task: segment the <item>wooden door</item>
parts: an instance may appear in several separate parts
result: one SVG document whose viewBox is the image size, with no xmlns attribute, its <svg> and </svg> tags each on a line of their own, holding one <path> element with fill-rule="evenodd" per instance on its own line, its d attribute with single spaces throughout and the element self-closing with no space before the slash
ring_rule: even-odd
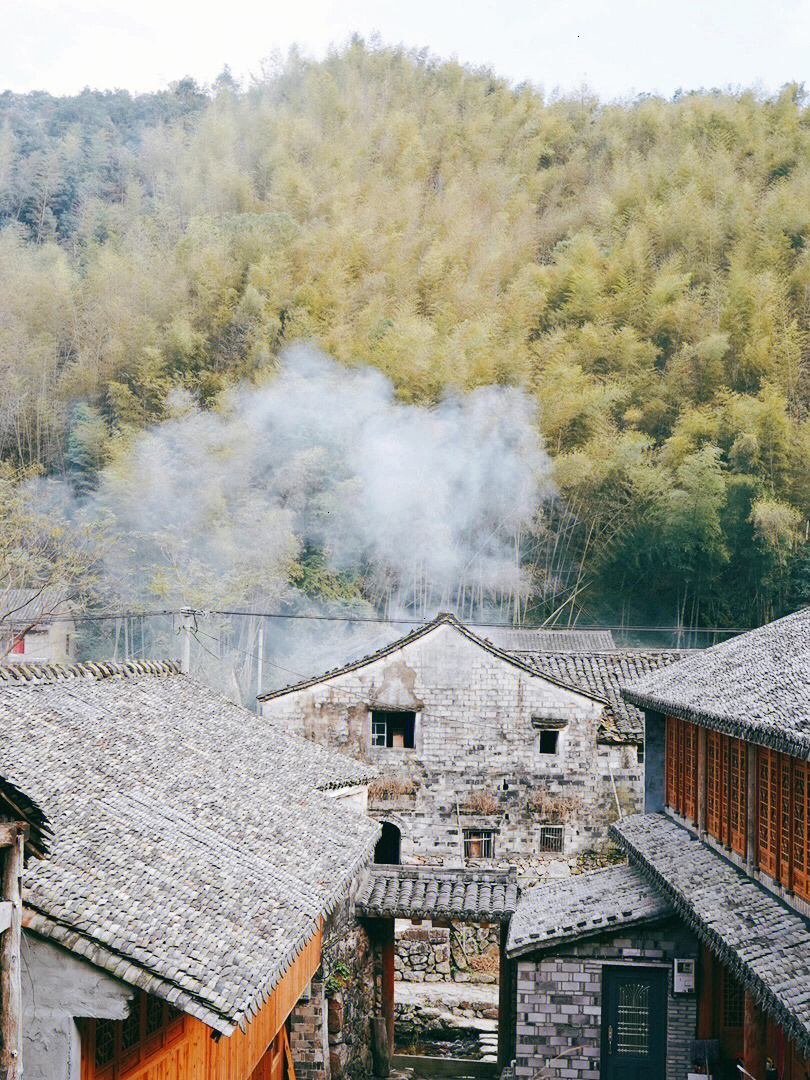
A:
<svg viewBox="0 0 810 1080">
<path fill-rule="evenodd" d="M 251 1074 L 250 1080 L 294 1080 L 294 1075 L 291 1068 L 291 1060 L 288 1046 L 286 1026 L 284 1024 Z"/>
<path fill-rule="evenodd" d="M 604 1080 L 666 1080 L 666 1029 L 667 973 L 662 969 L 636 968 L 627 966 L 613 967 L 605 965 L 602 974 L 602 1064 L 601 1075 Z"/>
</svg>

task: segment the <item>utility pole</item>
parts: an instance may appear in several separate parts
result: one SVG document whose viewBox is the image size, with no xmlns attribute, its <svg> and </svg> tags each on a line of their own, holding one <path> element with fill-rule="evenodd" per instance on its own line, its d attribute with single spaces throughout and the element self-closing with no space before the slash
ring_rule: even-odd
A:
<svg viewBox="0 0 810 1080">
<path fill-rule="evenodd" d="M 262 692 L 263 680 L 263 663 L 264 641 L 264 628 L 263 623 L 259 626 L 257 638 L 257 695 Z M 261 713 L 261 704 L 257 699 L 256 706 L 257 713 Z"/>
<path fill-rule="evenodd" d="M 191 647 L 192 635 L 197 631 L 197 616 L 203 613 L 199 610 L 185 607 L 180 609 L 183 620 L 182 626 L 183 636 L 183 647 L 181 665 L 181 669 L 182 673 L 188 675 L 190 672 L 191 656 Z"/>
</svg>

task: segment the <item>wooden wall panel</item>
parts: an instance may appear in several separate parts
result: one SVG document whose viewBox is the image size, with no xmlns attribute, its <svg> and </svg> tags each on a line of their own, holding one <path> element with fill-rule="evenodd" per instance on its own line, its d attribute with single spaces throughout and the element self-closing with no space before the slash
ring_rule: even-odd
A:
<svg viewBox="0 0 810 1080">
<path fill-rule="evenodd" d="M 181 1034 L 170 1044 L 139 1064 L 127 1069 L 115 1068 L 109 1080 L 249 1080 L 321 963 L 322 926 L 316 933 L 287 971 L 274 992 L 244 1032 L 238 1030 L 230 1036 L 214 1041 L 210 1027 L 191 1017 L 185 1016 Z M 92 1053 L 93 1028 L 91 1020 L 85 1026 L 82 1043 L 82 1080 L 97 1080 Z M 104 1076 L 109 1076 L 109 1069 L 104 1069 Z"/>
</svg>

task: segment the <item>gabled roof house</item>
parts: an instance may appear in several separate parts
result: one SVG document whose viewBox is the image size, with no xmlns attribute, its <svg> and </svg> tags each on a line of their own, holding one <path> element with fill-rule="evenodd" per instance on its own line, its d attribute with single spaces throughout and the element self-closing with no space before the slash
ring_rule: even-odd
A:
<svg viewBox="0 0 810 1080">
<path fill-rule="evenodd" d="M 79 1053 L 83 1080 L 136 1076 L 157 1053 L 166 1077 L 185 1075 L 179 1063 L 194 1061 L 197 1076 L 247 1078 L 271 1050 L 283 1064 L 284 1020 L 319 966 L 322 927 L 372 856 L 379 826 L 332 796 L 367 783 L 374 770 L 280 731 L 183 674 L 175 662 L 132 661 L 65 666 L 24 664 L 0 666 L 0 771 L 40 809 L 50 828 L 49 850 L 29 860 L 23 883 L 27 975 L 32 988 L 27 1004 L 26 1076 L 75 1076 Z M 90 967 L 95 973 L 84 996 L 73 993 Z M 53 985 L 53 971 L 65 969 L 64 984 Z"/>
<path fill-rule="evenodd" d="M 638 764 L 643 737 L 643 714 L 620 696 L 622 683 L 680 659 L 681 653 L 663 650 L 611 649 L 612 637 L 578 632 L 483 628 L 479 634 L 447 612 L 372 653 L 342 667 L 258 696 L 264 716 L 298 735 L 377 766 L 380 775 L 371 792 L 370 810 L 384 822 L 393 841 L 384 857 L 452 866 L 470 862 L 502 863 L 519 858 L 572 856 L 605 842 L 607 824 L 621 808 L 639 805 L 642 778 Z M 600 648 L 592 649 L 594 635 Z"/>
<path fill-rule="evenodd" d="M 810 608 L 690 656 L 625 687 L 625 700 L 645 712 L 645 812 L 614 822 L 610 832 L 629 864 L 608 873 L 545 887 L 523 895 L 513 922 L 508 948 L 518 967 L 518 1074 L 528 1076 L 551 1057 L 550 1076 L 619 1075 L 626 1066 L 661 1079 L 698 1071 L 733 1076 L 736 1062 L 755 1080 L 775 1075 L 781 1080 L 805 1080 L 810 1064 Z M 541 1029 L 550 1014 L 572 1003 L 567 990 L 582 978 L 585 989 L 579 1000 L 588 1019 L 585 1043 L 569 1058 L 565 1051 L 584 1035 L 575 1013 L 555 1027 L 553 1043 Z M 534 1011 L 533 993 L 540 983 L 550 988 L 546 1005 Z M 591 899 L 604 894 L 608 885 L 601 910 L 594 912 Z"/>
</svg>

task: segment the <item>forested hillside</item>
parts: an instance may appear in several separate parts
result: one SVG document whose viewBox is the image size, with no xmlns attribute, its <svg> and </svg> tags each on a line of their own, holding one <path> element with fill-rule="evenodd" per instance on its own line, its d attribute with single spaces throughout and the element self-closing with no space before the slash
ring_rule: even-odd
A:
<svg viewBox="0 0 810 1080">
<path fill-rule="evenodd" d="M 355 43 L 319 64 L 292 56 L 261 83 L 242 91 L 225 74 L 206 95 L 187 81 L 170 92 L 142 98 L 88 92 L 74 99 L 0 94 L 0 413 L 5 557 L 16 578 L 83 573 L 99 564 L 89 533 L 116 532 L 116 520 L 87 522 L 75 508 L 98 491 L 137 490 L 142 430 L 172 423 L 181 411 L 229 413 L 235 386 L 271 386 L 285 346 L 310 341 L 344 365 L 374 367 L 392 380 L 399 402 L 428 408 L 485 386 L 515 387 L 537 408 L 520 410 L 521 423 L 537 425 L 552 461 L 556 498 L 542 485 L 514 547 L 529 585 L 509 617 L 723 625 L 751 625 L 796 607 L 810 595 L 810 381 L 810 111 L 800 88 L 789 86 L 776 98 L 708 92 L 608 106 L 586 95 L 548 100 L 537 90 L 425 56 Z M 247 568 L 228 594 L 232 603 L 249 594 L 289 602 L 293 585 L 312 599 L 379 601 L 366 564 L 332 566 L 330 531 L 302 539 L 293 525 L 260 589 Z M 58 485 L 49 485 L 49 522 L 20 530 L 38 512 L 33 476 L 64 480 L 73 507 L 56 529 Z M 178 593 L 183 555 L 166 541 L 162 596 Z M 161 594 L 152 577 L 138 598 L 147 608 Z M 198 599 L 216 575 L 196 579 Z M 292 482 L 279 506 L 301 496 Z M 19 537 L 37 533 L 33 551 Z"/>
</svg>

